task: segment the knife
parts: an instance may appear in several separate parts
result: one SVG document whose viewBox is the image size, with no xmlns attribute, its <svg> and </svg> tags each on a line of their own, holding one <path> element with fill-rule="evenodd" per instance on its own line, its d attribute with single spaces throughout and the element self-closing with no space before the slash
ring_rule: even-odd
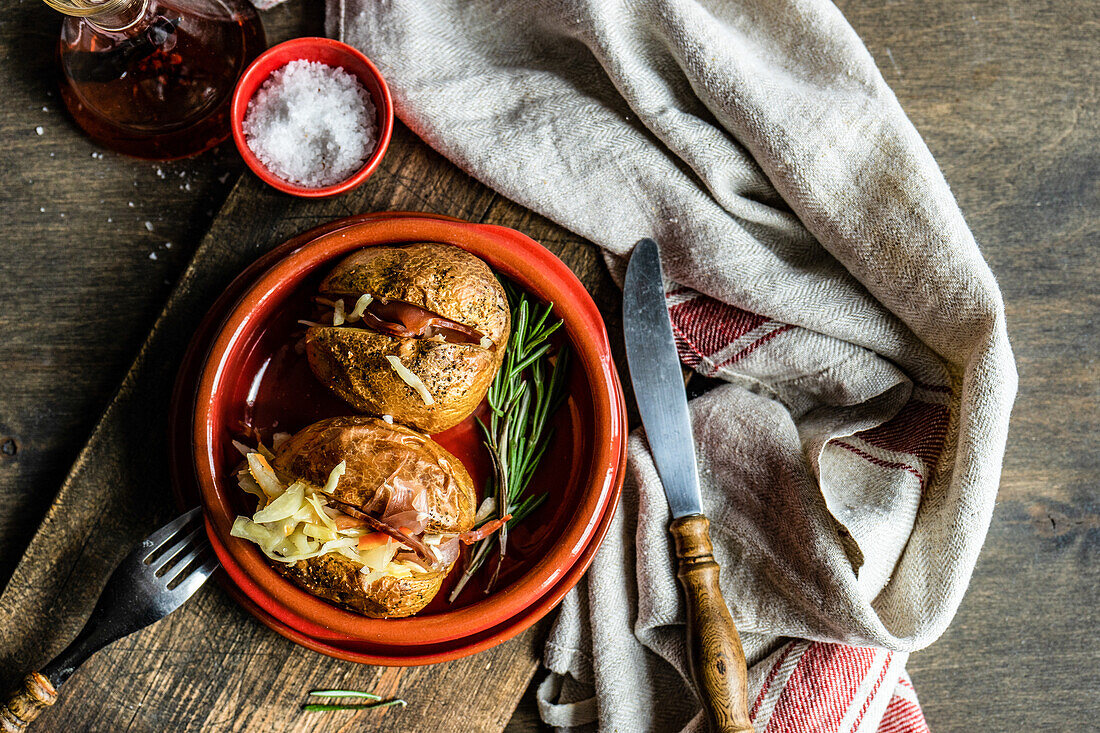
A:
<svg viewBox="0 0 1100 733">
<path fill-rule="evenodd" d="M 624 334 L 629 372 L 645 432 L 673 517 L 669 530 L 674 539 L 678 564 L 677 576 L 685 593 L 687 612 L 687 649 L 692 675 L 712 729 L 723 733 L 753 732 L 747 705 L 747 670 L 745 657 L 736 628 L 719 588 L 719 567 L 714 558 L 707 519 L 702 512 L 696 457 L 682 373 L 666 304 L 659 250 L 654 240 L 640 239 L 631 255 L 625 277 L 623 303 Z"/>
</svg>

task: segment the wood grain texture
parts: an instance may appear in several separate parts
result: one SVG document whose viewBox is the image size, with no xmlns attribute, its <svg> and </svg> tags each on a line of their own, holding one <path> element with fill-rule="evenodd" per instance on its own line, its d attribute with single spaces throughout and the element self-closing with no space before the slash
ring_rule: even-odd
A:
<svg viewBox="0 0 1100 733">
<path fill-rule="evenodd" d="M 931 726 L 938 733 L 1017 729 L 1088 730 L 1100 715 L 1100 637 L 1095 633 L 1100 596 L 1100 456 L 1094 445 L 1100 423 L 1096 363 L 1100 332 L 1100 275 L 1094 249 L 1100 233 L 1099 27 L 1095 0 L 896 0 L 881 4 L 838 0 L 945 172 L 1004 292 L 1021 379 L 999 499 L 986 547 L 955 622 L 939 642 L 908 663 Z M 317 209 L 264 191 L 249 177 L 231 197 L 210 238 L 202 237 L 243 167 L 230 145 L 195 160 L 159 165 L 133 161 L 100 150 L 80 135 L 60 109 L 52 81 L 52 52 L 60 20 L 38 0 L 6 0 L 0 32 L 0 84 L 6 99 L 0 110 L 0 213 L 0 502 L 0 583 L 25 600 L 26 584 L 41 578 L 66 589 L 40 602 L 33 627 L 45 635 L 12 653 L 4 636 L 11 617 L 0 619 L 0 677 L 8 685 L 76 633 L 109 565 L 125 551 L 116 538 L 143 534 L 165 495 L 162 466 L 148 477 L 148 490 L 128 503 L 63 490 L 47 524 L 61 557 L 42 555 L 49 542 L 30 547 L 42 569 L 11 576 L 74 460 L 197 247 L 227 248 L 242 237 L 256 252 L 319 219 L 397 202 L 409 208 L 479 215 L 533 234 L 587 272 L 590 290 L 608 318 L 614 348 L 620 348 L 614 289 L 593 248 L 510 202 L 489 196 L 467 201 L 460 190 L 474 185 L 404 131 L 384 161 L 387 169 L 360 193 L 373 196 L 377 183 L 390 193 L 376 198 L 343 197 Z M 371 716 L 335 713 L 319 720 L 296 712 L 302 690 L 315 681 L 425 690 L 417 707 L 447 714 L 453 700 L 483 681 L 474 662 L 489 663 L 500 709 L 511 703 L 533 666 L 539 642 L 525 637 L 504 647 L 509 657 L 481 655 L 439 676 L 455 683 L 436 687 L 431 668 L 406 681 L 392 671 L 337 663 L 299 649 L 257 625 L 213 586 L 177 615 L 104 652 L 67 685 L 62 701 L 39 720 L 41 730 L 248 730 L 373 729 L 434 730 L 412 707 Z M 270 41 L 321 32 L 322 3 L 294 0 L 263 16 Z M 138 462 L 164 442 L 144 415 L 163 403 L 152 388 L 149 408 L 136 404 L 124 417 L 147 427 L 131 450 Z M 530 692 L 508 728 L 513 733 L 541 728 Z M 100 511 L 99 537 L 73 530 L 87 511 Z M 508 714 L 477 709 L 471 720 L 493 730 Z M 209 304 L 222 281 L 193 272 Z M 148 355 L 166 375 L 177 352 L 166 348 Z M 129 475 L 122 463 L 95 475 L 106 486 Z M 165 341 L 186 341 L 186 327 L 168 331 Z M 458 730 L 472 729 L 453 715 L 445 721 Z"/>
<path fill-rule="evenodd" d="M 695 685 L 712 730 L 716 733 L 750 733 L 754 730 L 748 714 L 746 660 L 739 636 L 719 586 L 720 568 L 714 558 L 709 532 L 709 521 L 701 514 L 674 519 L 670 526 L 678 562 L 677 577 L 685 594 L 687 653 Z"/>
<path fill-rule="evenodd" d="M 0 230 L 0 394 L 0 585 L 6 582 L 58 490 L 71 463 L 116 389 L 172 288 L 244 166 L 231 143 L 192 160 L 157 164 L 126 158 L 98 148 L 78 131 L 61 105 L 54 80 L 54 54 L 62 17 L 39 0 L 5 1 L 0 26 L 0 85 L 5 99 L 0 111 L 0 210 L 4 227 Z M 264 16 L 270 42 L 323 32 L 323 6 L 296 0 Z"/>
<path fill-rule="evenodd" d="M 37 672 L 32 672 L 23 679 L 22 684 L 6 701 L 0 709 L 0 732 L 5 733 L 19 733 L 35 720 L 43 709 L 51 705 L 56 701 L 57 693 L 52 684 L 44 676 Z"/>
</svg>

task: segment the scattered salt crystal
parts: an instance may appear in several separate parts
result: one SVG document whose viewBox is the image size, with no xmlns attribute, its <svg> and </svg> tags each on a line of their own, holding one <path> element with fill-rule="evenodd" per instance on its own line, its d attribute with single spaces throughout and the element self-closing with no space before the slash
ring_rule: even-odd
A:
<svg viewBox="0 0 1100 733">
<path fill-rule="evenodd" d="M 165 174 L 163 170 L 163 169 L 158 167 L 155 171 L 157 176 L 162 179 L 166 178 L 165 177 Z"/>
<path fill-rule="evenodd" d="M 112 217 L 107 217 L 107 223 L 112 223 L 113 221 Z"/>
<path fill-rule="evenodd" d="M 45 213 L 45 211 L 46 211 L 44 207 L 40 207 L 39 211 L 41 212 L 39 213 Z"/>
<path fill-rule="evenodd" d="M 43 106 L 42 109 L 43 112 L 48 112 L 48 108 L 47 106 Z"/>
<path fill-rule="evenodd" d="M 35 131 L 39 136 L 43 135 L 44 133 L 44 128 L 41 126 L 36 126 Z"/>
<path fill-rule="evenodd" d="M 227 172 L 218 177 L 218 179 L 219 183 L 223 184 L 227 181 L 230 174 L 231 173 Z"/>
<path fill-rule="evenodd" d="M 134 202 L 130 201 L 127 203 L 128 207 L 132 208 L 135 206 Z"/>
<path fill-rule="evenodd" d="M 165 249 L 171 249 L 173 245 L 172 246 L 172 242 L 168 241 L 169 242 L 165 242 L 164 245 Z"/>
<path fill-rule="evenodd" d="M 383 414 L 382 418 L 385 422 L 389 424 L 393 424 L 394 420 L 392 416 L 388 414 Z"/>
<path fill-rule="evenodd" d="M 249 148 L 272 173 L 289 182 L 312 188 L 332 185 L 346 179 L 361 167 L 376 145 L 375 108 L 367 92 L 355 77 L 344 70 L 316 62 L 296 60 L 273 72 L 249 103 L 243 126 Z"/>
<path fill-rule="evenodd" d="M 149 221 L 144 221 L 144 225 L 147 230 L 151 232 L 154 230 L 153 224 Z"/>
<path fill-rule="evenodd" d="M 150 252 L 149 255 L 149 259 L 154 261 L 158 259 L 157 256 L 156 252 Z"/>
</svg>

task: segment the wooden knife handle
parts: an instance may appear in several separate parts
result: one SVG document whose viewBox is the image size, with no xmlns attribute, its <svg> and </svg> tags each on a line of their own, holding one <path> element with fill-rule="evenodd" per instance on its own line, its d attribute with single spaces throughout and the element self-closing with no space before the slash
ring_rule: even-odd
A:
<svg viewBox="0 0 1100 733">
<path fill-rule="evenodd" d="M 42 709 L 54 703 L 58 694 L 48 679 L 38 672 L 32 672 L 24 678 L 22 687 L 13 692 L 0 710 L 0 730 L 4 733 L 21 733 L 38 716 Z"/>
<path fill-rule="evenodd" d="M 674 520 L 669 528 L 674 539 L 679 562 L 677 576 L 685 591 L 687 614 L 687 636 L 689 665 L 712 730 L 722 733 L 750 733 L 754 730 L 748 714 L 747 695 L 747 664 L 737 630 L 719 588 L 719 566 L 714 559 L 708 521 L 703 515 L 693 515 Z"/>
</svg>

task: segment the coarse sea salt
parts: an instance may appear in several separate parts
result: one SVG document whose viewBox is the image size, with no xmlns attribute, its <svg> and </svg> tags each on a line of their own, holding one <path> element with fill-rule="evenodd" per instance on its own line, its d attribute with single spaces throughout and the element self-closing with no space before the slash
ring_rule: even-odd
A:
<svg viewBox="0 0 1100 733">
<path fill-rule="evenodd" d="M 375 109 L 368 93 L 355 77 L 342 69 L 315 62 L 296 60 L 276 70 L 264 83 L 249 103 L 243 123 L 247 146 L 273 175 L 292 183 L 312 189 L 340 183 L 360 169 L 376 146 Z"/>
</svg>

